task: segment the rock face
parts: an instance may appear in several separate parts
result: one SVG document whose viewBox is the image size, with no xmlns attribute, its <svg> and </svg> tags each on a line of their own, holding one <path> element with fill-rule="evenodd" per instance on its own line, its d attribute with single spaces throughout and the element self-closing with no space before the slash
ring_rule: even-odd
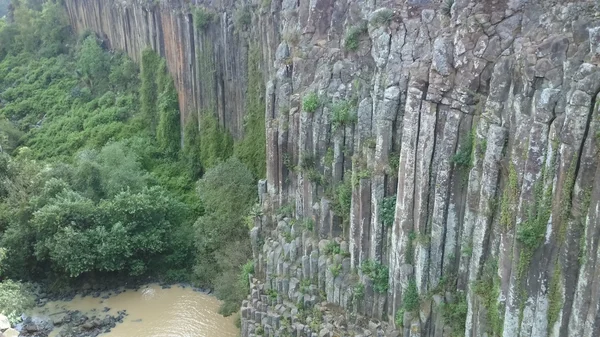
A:
<svg viewBox="0 0 600 337">
<path fill-rule="evenodd" d="M 368 336 L 600 336 L 600 166 L 600 113 L 597 95 L 600 91 L 600 10 L 593 1 L 448 0 L 356 1 L 345 0 L 281 1 L 192 1 L 191 8 L 184 0 L 152 2 L 125 0 L 64 0 L 76 30 L 90 28 L 106 37 L 111 46 L 138 58 L 147 45 L 164 55 L 179 87 L 183 118 L 208 107 L 217 109 L 221 123 L 240 137 L 245 107 L 248 49 L 260 46 L 266 89 L 267 175 L 260 198 L 266 213 L 252 233 L 257 270 L 252 294 L 242 309 L 242 336 L 281 336 L 282 316 L 291 320 L 283 329 L 293 336 L 335 335 L 357 326 Z M 344 315 L 345 322 L 308 321 L 294 305 L 302 303 L 303 312 L 321 308 L 322 301 Z M 195 25 L 194 8 L 209 8 L 217 14 L 207 25 Z M 323 240 L 337 240 L 339 246 L 329 245 Z M 291 207 L 288 217 L 276 216 Z"/>
</svg>

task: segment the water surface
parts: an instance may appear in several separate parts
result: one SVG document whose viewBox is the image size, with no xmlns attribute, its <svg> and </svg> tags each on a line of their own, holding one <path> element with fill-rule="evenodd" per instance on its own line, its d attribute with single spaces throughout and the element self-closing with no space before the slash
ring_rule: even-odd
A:
<svg viewBox="0 0 600 337">
<path fill-rule="evenodd" d="M 221 302 L 214 297 L 194 291 L 189 287 L 174 286 L 169 289 L 162 289 L 159 285 L 151 284 L 136 291 L 128 290 L 107 299 L 77 296 L 71 301 L 54 301 L 41 308 L 37 313 L 47 315 L 55 319 L 65 314 L 66 310 L 80 310 L 90 317 L 95 316 L 102 318 L 107 314 L 117 316 L 117 311 L 126 310 L 128 314 L 111 332 L 99 335 L 105 337 L 237 337 L 239 330 L 234 326 L 234 317 L 223 317 L 217 313 Z M 49 337 L 57 336 L 59 329 L 55 329 Z M 111 309 L 107 312 L 103 312 L 105 307 Z"/>
</svg>

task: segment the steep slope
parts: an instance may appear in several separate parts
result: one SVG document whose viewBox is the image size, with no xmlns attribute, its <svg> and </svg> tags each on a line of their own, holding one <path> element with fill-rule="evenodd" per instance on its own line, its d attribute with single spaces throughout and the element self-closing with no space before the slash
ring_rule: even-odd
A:
<svg viewBox="0 0 600 337">
<path fill-rule="evenodd" d="M 258 217 L 253 234 L 258 270 L 251 299 L 243 307 L 243 336 L 292 328 L 304 335 L 332 328 L 345 330 L 356 316 L 348 315 L 348 323 L 306 323 L 293 301 L 309 306 L 326 299 L 352 313 L 393 323 L 405 336 L 461 335 L 463 317 L 466 336 L 600 336 L 600 250 L 600 172 L 598 165 L 600 118 L 597 101 L 600 88 L 600 22 L 597 5 L 590 1 L 445 1 L 419 0 L 374 2 L 334 0 L 193 3 L 170 1 L 150 5 L 135 1 L 69 0 L 64 1 L 77 30 L 92 29 L 106 37 L 112 47 L 122 49 L 136 58 L 149 45 L 166 57 L 179 89 L 182 118 L 211 107 L 234 135 L 241 137 L 248 86 L 248 46 L 262 48 L 262 70 L 266 82 L 267 180 L 261 184 L 261 202 L 268 216 Z M 199 25 L 195 7 L 216 12 L 213 20 Z M 358 323 L 365 329 L 393 329 L 375 324 Z M 288 325 L 279 321 L 285 315 L 293 315 Z M 339 247 L 326 241 L 339 236 Z M 464 296 L 467 312 L 459 307 Z"/>
</svg>

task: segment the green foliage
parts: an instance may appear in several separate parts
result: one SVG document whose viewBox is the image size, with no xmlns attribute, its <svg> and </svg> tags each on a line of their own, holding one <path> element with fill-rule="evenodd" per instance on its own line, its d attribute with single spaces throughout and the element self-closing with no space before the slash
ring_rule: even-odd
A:
<svg viewBox="0 0 600 337">
<path fill-rule="evenodd" d="M 332 148 L 330 148 L 332 147 L 328 148 L 326 154 L 324 158 L 324 163 L 326 166 L 330 166 L 333 164 L 334 158 L 334 152 Z"/>
<path fill-rule="evenodd" d="M 203 177 L 198 183 L 198 191 L 205 207 L 210 212 L 232 215 L 237 214 L 236 218 L 240 219 L 242 210 L 249 210 L 256 200 L 254 181 L 247 167 L 236 158 L 230 158 L 207 171 Z"/>
<path fill-rule="evenodd" d="M 339 276 L 340 273 L 342 268 L 342 265 L 338 263 L 339 264 L 335 264 L 331 265 L 329 269 L 332 274 L 334 278 L 338 276 Z"/>
<path fill-rule="evenodd" d="M 443 15 L 449 17 L 451 17 L 451 11 L 454 4 L 455 0 L 444 0 L 442 3 L 440 8 Z"/>
<path fill-rule="evenodd" d="M 293 216 L 295 209 L 295 208 L 294 204 L 290 203 L 283 205 L 276 211 L 277 216 L 278 215 L 281 215 L 286 217 L 290 217 Z"/>
<path fill-rule="evenodd" d="M 553 329 L 553 328 L 559 317 L 564 301 L 563 296 L 561 290 L 561 280 L 562 276 L 560 266 L 560 265 L 556 263 L 552 277 L 550 280 L 548 292 L 548 311 L 547 315 L 548 323 L 548 329 Z"/>
<path fill-rule="evenodd" d="M 458 167 L 462 169 L 467 170 L 471 168 L 472 162 L 472 156 L 474 140 L 474 133 L 470 132 L 466 138 L 465 137 L 457 153 L 450 160 Z"/>
<path fill-rule="evenodd" d="M 466 295 L 462 292 L 458 292 L 454 294 L 453 302 L 446 302 L 442 304 L 441 308 L 441 312 L 444 319 L 445 324 L 452 328 L 452 336 L 460 336 L 464 335 L 466 319 L 467 318 L 468 308 L 466 299 Z"/>
<path fill-rule="evenodd" d="M 577 165 L 577 158 L 578 157 L 574 156 L 570 164 L 565 176 L 563 186 L 561 191 L 560 200 L 560 204 L 561 206 L 559 211 L 558 232 L 559 242 L 565 242 L 566 238 L 567 227 L 567 222 L 571 215 L 572 197 L 573 192 L 575 185 Z M 552 192 L 551 188 L 549 188 L 550 195 Z"/>
<path fill-rule="evenodd" d="M 157 139 L 160 151 L 170 157 L 175 158 L 179 151 L 181 144 L 180 117 L 178 98 L 176 90 L 172 79 L 165 69 L 159 73 L 159 80 L 161 91 L 158 98 L 159 116 L 159 120 L 157 128 Z"/>
<path fill-rule="evenodd" d="M 266 290 L 266 294 L 272 301 L 276 300 L 279 294 L 278 293 L 275 289 L 274 289 L 271 288 Z"/>
<path fill-rule="evenodd" d="M 11 153 L 21 142 L 21 140 L 24 135 L 24 133 L 15 126 L 8 120 L 1 116 L 0 117 L 0 152 L 5 151 Z"/>
<path fill-rule="evenodd" d="M 145 189 L 139 193 L 122 192 L 110 200 L 103 201 L 95 207 L 93 202 L 72 191 L 61 192 L 47 204 L 34 213 L 32 223 L 39 237 L 39 241 L 34 245 L 36 258 L 41 262 L 49 261 L 55 270 L 63 271 L 73 278 L 87 272 L 97 271 L 104 272 L 124 271 L 134 276 L 144 274 L 150 267 L 149 258 L 165 252 L 169 249 L 169 237 L 176 224 L 183 220 L 182 215 L 186 212 L 184 206 L 168 196 L 159 188 Z"/>
<path fill-rule="evenodd" d="M 0 314 L 5 315 L 13 325 L 19 321 L 22 313 L 27 309 L 33 307 L 34 303 L 34 299 L 27 286 L 21 283 L 6 279 L 0 283 Z M 6 258 L 7 258 L 6 249 L 0 247 L 0 277 L 2 277 Z"/>
<path fill-rule="evenodd" d="M 375 27 L 387 26 L 391 23 L 394 16 L 394 12 L 389 9 L 385 8 L 379 10 L 375 12 L 373 16 L 370 20 L 370 24 L 374 26 Z"/>
<path fill-rule="evenodd" d="M 398 152 L 391 152 L 389 158 L 389 167 L 390 173 L 389 171 L 390 176 L 395 177 L 397 177 L 398 174 L 399 164 L 400 157 Z"/>
<path fill-rule="evenodd" d="M 303 100 L 302 105 L 303 110 L 309 113 L 313 113 L 319 108 L 320 104 L 319 98 L 316 92 L 311 92 L 305 96 Z"/>
<path fill-rule="evenodd" d="M 249 7 L 245 5 L 240 7 L 239 7 L 235 10 L 234 15 L 234 21 L 236 25 L 236 28 L 242 30 L 246 30 L 251 23 L 252 19 L 252 15 Z"/>
<path fill-rule="evenodd" d="M 2 267 L 7 277 L 43 281 L 47 277 L 68 284 L 69 278 L 91 278 L 101 274 L 127 277 L 150 276 L 182 282 L 190 272 L 194 254 L 192 223 L 201 206 L 188 173 L 175 156 L 166 156 L 163 151 L 179 141 L 159 143 L 153 136 L 159 109 L 173 112 L 178 105 L 172 82 L 165 72 L 158 79 L 159 57 L 146 50 L 142 66 L 146 71 L 140 77 L 145 87 L 141 89 L 136 65 L 123 54 L 105 51 L 93 34 L 85 34 L 77 43 L 69 33 L 68 20 L 61 5 L 49 1 L 36 9 L 31 9 L 22 3 L 18 5 L 14 24 L 0 24 L 0 49 L 0 90 L 2 97 L 0 116 L 3 148 L 12 152 L 13 157 L 0 154 L 0 246 L 10 251 L 10 258 Z M 163 139 L 178 139 L 179 134 L 166 127 L 160 132 Z M 165 93 L 160 95 L 159 84 Z"/>
<path fill-rule="evenodd" d="M 526 220 L 517 226 L 517 239 L 523 246 L 519 257 L 519 261 L 517 269 L 518 277 L 521 280 L 524 276 L 533 256 L 534 251 L 543 243 L 547 224 L 551 216 L 552 196 L 552 185 L 550 185 L 544 190 L 544 184 L 547 178 L 553 176 L 548 174 L 544 167 L 540 180 L 535 185 L 533 199 L 528 208 Z M 524 301 L 523 297 L 521 300 Z"/>
<path fill-rule="evenodd" d="M 325 253 L 329 256 L 333 256 L 339 254 L 341 254 L 341 249 L 339 243 L 336 243 L 338 242 L 331 240 L 333 241 L 329 241 L 325 248 Z"/>
<path fill-rule="evenodd" d="M 230 157 L 233 152 L 233 139 L 229 132 L 220 125 L 217 119 L 212 113 L 207 112 L 201 115 L 200 127 L 201 161 L 204 168 L 207 169 L 211 168 Z"/>
<path fill-rule="evenodd" d="M 248 240 L 239 240 L 241 241 L 223 243 L 221 249 L 217 250 L 214 255 L 214 261 L 215 265 L 211 266 L 207 264 L 202 265 L 200 264 L 196 265 L 196 272 L 199 266 L 204 266 L 209 270 L 217 274 L 212 281 L 214 282 L 215 293 L 223 302 L 219 310 L 222 315 L 228 316 L 238 311 L 242 300 L 245 299 L 249 292 L 249 281 L 248 276 L 253 272 L 254 266 L 252 262 L 247 260 L 252 253 Z"/>
<path fill-rule="evenodd" d="M 0 313 L 6 316 L 12 324 L 16 324 L 20 319 L 22 313 L 26 310 L 34 306 L 34 298 L 29 289 L 24 284 L 10 280 L 5 280 L 0 283 Z"/>
<path fill-rule="evenodd" d="M 202 171 L 201 152 L 200 137 L 197 114 L 193 113 L 189 116 L 184 128 L 184 134 L 182 156 L 188 170 L 192 178 L 196 179 L 200 177 Z"/>
<path fill-rule="evenodd" d="M 139 77 L 138 79 L 139 70 L 136 64 L 130 59 L 122 53 L 116 53 L 112 58 L 110 65 L 109 83 L 112 91 L 117 93 L 126 92 L 130 92 L 137 89 L 139 85 Z"/>
<path fill-rule="evenodd" d="M 376 138 L 372 137 L 368 137 L 370 138 L 365 139 L 364 144 L 367 148 L 371 149 L 375 149 L 377 143 Z"/>
<path fill-rule="evenodd" d="M 82 77 L 82 81 L 88 86 L 93 93 L 105 92 L 108 88 L 109 83 L 107 75 L 110 71 L 110 67 L 109 56 L 104 51 L 97 41 L 95 36 L 89 35 L 83 42 L 77 53 L 77 65 Z"/>
<path fill-rule="evenodd" d="M 247 112 L 244 117 L 244 137 L 236 143 L 234 153 L 253 173 L 255 178 L 259 179 L 266 176 L 266 145 L 265 112 L 265 101 L 264 97 L 265 89 L 263 75 L 260 68 L 261 60 L 260 48 L 252 43 L 249 50 L 248 67 L 248 81 L 253 84 L 248 87 L 246 102 Z"/>
<path fill-rule="evenodd" d="M 15 0 L 15 9 L 13 15 L 14 22 L 5 24 L 0 24 L 0 60 L 8 54 L 17 55 L 24 52 L 48 57 L 55 56 L 67 50 L 67 44 L 71 41 L 69 22 L 63 7 L 59 3 L 50 1 L 44 2 L 43 6 L 37 6 L 34 8 L 30 8 L 24 3 Z"/>
<path fill-rule="evenodd" d="M 215 14 L 207 8 L 201 6 L 193 8 L 193 18 L 196 29 L 201 30 L 205 30 L 209 25 L 209 24 L 213 22 L 215 18 Z"/>
<path fill-rule="evenodd" d="M 508 177 L 508 181 L 504 190 L 501 203 L 500 213 L 500 223 L 503 227 L 504 230 L 508 230 L 514 226 L 514 215 L 518 200 L 518 179 L 516 171 L 514 164 L 511 163 L 509 169 Z"/>
<path fill-rule="evenodd" d="M 404 325 L 404 317 L 405 311 L 403 307 L 401 309 L 400 307 L 396 313 L 395 320 L 395 322 L 394 320 L 396 327 L 402 328 Z"/>
<path fill-rule="evenodd" d="M 405 263 L 409 264 L 413 264 L 414 262 L 414 243 L 417 237 L 417 236 L 416 232 L 412 231 L 411 231 L 408 236 L 408 242 L 406 250 Z"/>
<path fill-rule="evenodd" d="M 362 263 L 361 268 L 362 272 L 372 280 L 373 284 L 373 288 L 376 292 L 381 293 L 387 292 L 388 288 L 389 275 L 389 271 L 388 267 L 376 261 L 372 260 L 367 260 Z"/>
<path fill-rule="evenodd" d="M 365 291 L 365 287 L 363 283 L 359 283 L 353 287 L 353 300 L 356 301 L 360 301 L 364 299 Z"/>
<path fill-rule="evenodd" d="M 393 225 L 395 217 L 396 199 L 396 195 L 392 196 L 386 197 L 381 201 L 380 215 L 382 222 L 386 227 L 390 227 Z"/>
<path fill-rule="evenodd" d="M 402 299 L 403 299 L 403 308 L 407 311 L 411 312 L 416 310 L 419 308 L 420 300 L 417 287 L 415 280 L 410 280 L 408 286 L 404 291 Z"/>
<path fill-rule="evenodd" d="M 350 218 L 352 195 L 352 189 L 353 189 L 350 172 L 346 172 L 344 179 L 340 184 L 335 187 L 332 193 L 332 207 L 335 214 L 341 218 L 343 223 L 348 223 Z"/>
<path fill-rule="evenodd" d="M 196 236 L 195 240 L 199 258 L 196 262 L 195 271 L 195 276 L 200 284 L 211 286 L 219 274 L 226 274 L 229 269 L 229 274 L 238 274 L 240 266 L 247 262 L 247 257 L 251 253 L 245 252 L 245 259 L 230 259 L 238 262 L 227 269 L 223 269 L 223 261 L 219 261 L 218 255 L 227 250 L 235 250 L 235 246 L 239 246 L 239 250 L 249 245 L 247 230 L 243 218 L 250 210 L 255 201 L 255 186 L 252 174 L 237 158 L 230 158 L 207 171 L 203 177 L 198 183 L 198 192 L 205 208 L 205 214 L 198 218 L 195 224 Z M 235 245 L 229 249 L 229 245 Z"/>
<path fill-rule="evenodd" d="M 344 127 L 352 124 L 356 122 L 357 118 L 355 110 L 355 102 L 347 100 L 336 102 L 332 107 L 332 115 L 331 117 L 334 128 Z"/>
<path fill-rule="evenodd" d="M 371 176 L 371 172 L 367 169 L 358 169 L 353 172 L 352 179 L 352 186 L 359 186 L 361 180 L 370 178 Z"/>
<path fill-rule="evenodd" d="M 473 286 L 474 292 L 481 298 L 481 302 L 487 312 L 488 328 L 488 332 L 492 337 L 502 336 L 503 324 L 503 312 L 498 301 L 500 294 L 500 279 L 497 273 L 497 261 L 491 260 L 485 264 L 481 279 L 476 281 Z"/>
<path fill-rule="evenodd" d="M 345 49 L 349 51 L 355 51 L 358 49 L 361 36 L 367 32 L 367 24 L 364 22 L 358 25 L 350 27 L 345 37 L 344 44 Z"/>
<path fill-rule="evenodd" d="M 542 184 L 537 184 L 535 188 L 537 197 L 535 199 L 529 210 L 527 220 L 520 224 L 517 231 L 517 238 L 528 250 L 533 251 L 543 242 L 546 230 L 546 226 L 551 214 L 552 192 L 551 186 L 544 194 Z"/>
<path fill-rule="evenodd" d="M 140 91 L 140 108 L 143 122 L 147 128 L 154 132 L 156 128 L 158 112 L 158 95 L 159 93 L 157 79 L 157 73 L 160 63 L 160 57 L 152 50 L 148 48 L 142 52 L 141 67 L 140 80 L 141 84 Z"/>
<path fill-rule="evenodd" d="M 314 231 L 315 227 L 315 224 L 313 219 L 309 218 L 305 218 L 302 220 L 302 224 L 301 224 L 304 230 L 310 232 Z"/>
</svg>

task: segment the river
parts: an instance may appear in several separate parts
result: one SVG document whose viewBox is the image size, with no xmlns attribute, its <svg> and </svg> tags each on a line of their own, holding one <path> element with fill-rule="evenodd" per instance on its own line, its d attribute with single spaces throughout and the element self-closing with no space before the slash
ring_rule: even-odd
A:
<svg viewBox="0 0 600 337">
<path fill-rule="evenodd" d="M 95 316 L 115 315 L 119 311 L 126 310 L 128 315 L 109 332 L 99 336 L 106 337 L 236 337 L 240 331 L 234 326 L 234 317 L 223 317 L 217 313 L 220 303 L 215 297 L 194 291 L 189 287 L 174 286 L 168 289 L 164 289 L 154 283 L 143 287 L 138 290 L 129 290 L 105 299 L 100 297 L 94 298 L 90 296 L 82 297 L 77 295 L 72 301 L 53 301 L 36 310 L 35 314 L 47 315 L 55 320 L 66 311 L 78 310 L 90 317 Z M 56 329 L 48 337 L 58 336 L 60 330 Z M 111 308 L 107 312 L 105 308 Z"/>
</svg>

